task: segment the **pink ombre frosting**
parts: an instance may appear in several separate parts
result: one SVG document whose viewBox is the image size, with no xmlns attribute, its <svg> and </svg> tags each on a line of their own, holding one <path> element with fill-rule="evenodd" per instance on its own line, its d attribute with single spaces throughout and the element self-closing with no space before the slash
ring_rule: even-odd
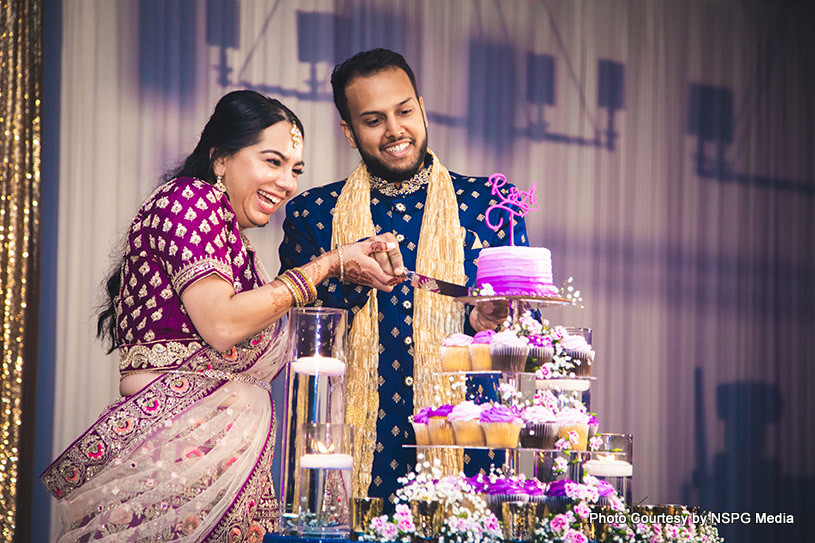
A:
<svg viewBox="0 0 815 543">
<path fill-rule="evenodd" d="M 502 347 L 527 347 L 527 342 L 525 339 L 518 336 L 512 330 L 505 330 L 495 334 L 490 341 L 491 348 Z"/>
<path fill-rule="evenodd" d="M 500 405 L 494 405 L 494 406 L 483 409 L 479 417 L 480 422 L 487 423 L 501 422 L 505 423 L 510 422 L 521 423 L 524 421 L 518 416 L 517 412 L 507 407 Z"/>
<path fill-rule="evenodd" d="M 482 330 L 484 331 L 477 332 L 473 338 L 472 343 L 477 344 L 489 344 L 496 333 L 494 330 Z"/>
<path fill-rule="evenodd" d="M 485 283 L 490 284 L 497 295 L 557 296 L 558 291 L 553 282 L 551 255 L 550 250 L 542 247 L 508 246 L 483 248 L 479 254 L 476 281 L 476 288 Z"/>
<path fill-rule="evenodd" d="M 470 345 L 473 341 L 473 337 L 466 334 L 460 333 L 455 333 L 443 340 L 442 346 L 453 347 L 466 347 Z"/>
<path fill-rule="evenodd" d="M 478 405 L 471 401 L 465 401 L 455 406 L 447 417 L 451 421 L 465 421 L 478 420 L 483 408 L 482 406 Z"/>
<path fill-rule="evenodd" d="M 566 408 L 557 413 L 557 422 L 561 424 L 588 424 L 589 420 L 589 415 L 586 413 L 574 408 Z"/>
</svg>

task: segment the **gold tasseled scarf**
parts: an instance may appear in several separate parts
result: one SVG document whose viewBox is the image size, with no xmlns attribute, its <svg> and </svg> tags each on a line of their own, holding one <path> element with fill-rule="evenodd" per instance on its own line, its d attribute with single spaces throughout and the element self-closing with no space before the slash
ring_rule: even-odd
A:
<svg viewBox="0 0 815 543">
<path fill-rule="evenodd" d="M 354 317 L 348 343 L 346 383 L 346 422 L 354 425 L 354 496 L 366 496 L 372 479 L 372 462 L 377 443 L 376 426 L 379 410 L 379 348 L 377 290 L 372 289 L 367 303 Z M 464 270 L 463 235 L 459 220 L 457 201 L 449 172 L 429 150 L 433 160 L 417 250 L 416 273 L 461 284 L 466 281 Z M 440 403 L 452 403 L 458 400 L 448 384 L 435 389 L 435 385 L 444 383 L 437 374 L 441 371 L 440 347 L 445 337 L 463 331 L 464 307 L 450 298 L 416 288 L 414 292 L 413 340 L 414 356 L 414 410 Z M 371 212 L 370 175 L 364 163 L 360 163 L 346 182 L 335 207 L 331 249 L 376 235 Z M 460 451 L 434 449 L 424 454 L 432 461 L 437 454 L 448 473 L 458 473 L 462 468 L 462 455 Z M 456 396 L 464 396 L 460 389 Z"/>
</svg>

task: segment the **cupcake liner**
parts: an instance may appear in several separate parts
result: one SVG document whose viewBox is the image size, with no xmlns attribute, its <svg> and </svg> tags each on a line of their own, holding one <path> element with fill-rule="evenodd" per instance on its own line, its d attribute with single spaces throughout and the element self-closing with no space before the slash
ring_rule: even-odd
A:
<svg viewBox="0 0 815 543">
<path fill-rule="evenodd" d="M 564 496 L 547 496 L 544 509 L 545 509 L 546 515 L 552 515 L 561 514 L 566 512 L 571 502 L 571 498 Z"/>
<path fill-rule="evenodd" d="M 520 372 L 524 371 L 527 357 L 529 350 L 529 345 L 515 347 L 499 346 L 491 346 L 490 353 L 491 351 L 493 369 L 500 371 L 515 372 Z"/>
<path fill-rule="evenodd" d="M 549 449 L 554 449 L 558 433 L 558 429 L 559 425 L 555 422 L 550 422 L 546 423 L 528 423 L 521 432 L 520 439 L 521 447 L 526 448 Z"/>
<path fill-rule="evenodd" d="M 517 448 L 519 441 L 519 437 L 522 424 L 514 422 L 482 422 L 480 425 L 484 431 L 486 446 L 497 448 Z"/>
<path fill-rule="evenodd" d="M 412 422 L 413 427 L 416 439 L 416 445 L 430 445 L 430 433 L 428 424 Z"/>
<path fill-rule="evenodd" d="M 469 347 L 470 368 L 474 371 L 490 371 L 492 368 L 492 364 L 489 344 L 483 343 L 472 343 Z"/>
<path fill-rule="evenodd" d="M 574 365 L 573 370 L 576 376 L 591 376 L 593 358 L 591 349 L 585 348 L 587 349 L 567 349 L 563 352 L 568 356 L 571 357 Z"/>
<path fill-rule="evenodd" d="M 431 417 L 429 421 L 429 429 L 430 445 L 455 445 L 455 440 L 452 426 L 446 418 L 435 417 Z"/>
<path fill-rule="evenodd" d="M 551 362 L 553 360 L 554 352 L 554 348 L 551 346 L 537 347 L 539 346 L 530 346 L 528 357 L 534 367 L 539 368 L 545 363 Z"/>
<path fill-rule="evenodd" d="M 525 494 L 486 494 L 486 501 L 489 509 L 495 514 L 497 518 L 502 519 L 501 504 L 507 502 L 518 502 L 525 503 L 529 501 L 529 495 Z"/>
<path fill-rule="evenodd" d="M 470 420 L 468 421 L 451 421 L 456 445 L 462 446 L 479 447 L 485 446 L 485 439 L 483 430 L 477 420 Z"/>
<path fill-rule="evenodd" d="M 461 371 L 467 371 L 470 369 L 469 354 L 469 348 L 465 346 L 441 346 L 441 363 L 442 371 L 448 372 Z"/>
</svg>

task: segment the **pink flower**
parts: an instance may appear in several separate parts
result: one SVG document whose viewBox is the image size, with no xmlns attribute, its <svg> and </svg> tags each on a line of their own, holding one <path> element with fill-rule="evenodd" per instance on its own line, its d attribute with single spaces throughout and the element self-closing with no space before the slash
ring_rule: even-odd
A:
<svg viewBox="0 0 815 543">
<path fill-rule="evenodd" d="M 411 518 L 403 518 L 398 521 L 398 528 L 400 532 L 407 533 L 413 533 L 415 530 L 415 526 Z"/>
<path fill-rule="evenodd" d="M 556 441 L 555 446 L 557 450 L 561 451 L 570 448 L 570 444 L 566 439 L 562 438 L 561 438 Z"/>
<path fill-rule="evenodd" d="M 586 519 L 590 516 L 591 510 L 585 502 L 580 502 L 574 507 L 574 511 L 578 517 L 582 519 Z"/>
<path fill-rule="evenodd" d="M 562 514 L 557 514 L 550 522 L 550 527 L 555 533 L 559 534 L 564 532 L 568 527 L 569 523 L 566 516 Z"/>
<path fill-rule="evenodd" d="M 588 539 L 582 532 L 576 530 L 570 529 L 564 536 L 563 540 L 567 543 L 587 543 Z"/>
<path fill-rule="evenodd" d="M 568 434 L 569 437 L 569 441 L 573 444 L 577 444 L 579 441 L 579 437 L 578 432 L 574 431 L 569 431 Z"/>
<path fill-rule="evenodd" d="M 390 523 L 386 523 L 383 528 L 381 533 L 384 538 L 389 541 L 394 541 L 398 536 L 398 528 L 396 524 Z"/>
</svg>

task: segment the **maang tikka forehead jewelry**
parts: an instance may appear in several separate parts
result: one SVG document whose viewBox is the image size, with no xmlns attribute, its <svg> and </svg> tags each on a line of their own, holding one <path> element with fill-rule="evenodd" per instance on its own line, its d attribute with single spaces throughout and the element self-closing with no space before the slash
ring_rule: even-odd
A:
<svg viewBox="0 0 815 543">
<path fill-rule="evenodd" d="M 300 130 L 296 124 L 292 123 L 292 127 L 290 131 L 292 142 L 292 148 L 297 149 L 299 145 L 302 141 L 302 134 Z"/>
</svg>

